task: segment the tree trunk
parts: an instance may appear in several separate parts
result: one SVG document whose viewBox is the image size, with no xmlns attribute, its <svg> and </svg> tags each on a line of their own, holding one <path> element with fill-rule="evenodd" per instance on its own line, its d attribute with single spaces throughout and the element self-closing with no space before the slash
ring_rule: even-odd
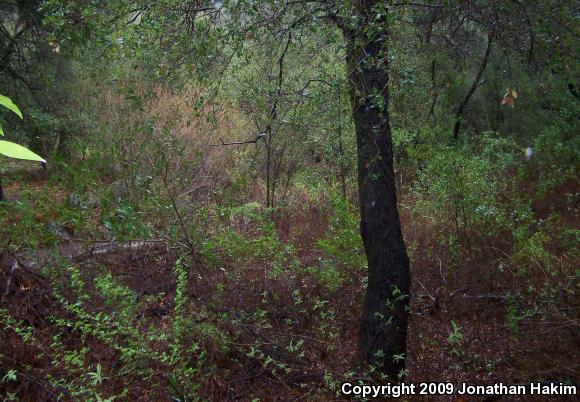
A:
<svg viewBox="0 0 580 402">
<path fill-rule="evenodd" d="M 67 92 L 71 91 L 70 86 L 70 82 L 74 74 L 70 64 L 65 58 L 59 55 L 55 72 L 55 80 L 56 84 L 59 88 L 59 100 L 63 105 L 67 105 Z M 61 117 L 57 148 L 57 153 L 67 160 L 72 158 L 72 143 L 74 138 L 72 128 L 68 126 L 69 122 L 62 115 Z"/>
<path fill-rule="evenodd" d="M 344 164 L 344 151 L 342 135 L 342 127 L 339 123 L 338 130 L 338 138 L 339 144 L 338 153 L 338 160 L 339 176 L 342 192 L 343 197 L 346 201 L 347 197 L 346 180 L 346 170 Z"/>
<path fill-rule="evenodd" d="M 266 207 L 269 208 L 273 207 L 272 202 L 273 197 L 271 193 L 271 168 L 272 150 L 272 146 L 271 129 L 270 129 L 265 139 L 266 147 Z"/>
<path fill-rule="evenodd" d="M 350 76 L 350 95 L 357 139 L 358 179 L 361 223 L 360 228 L 368 263 L 368 285 L 363 307 L 361 335 L 359 341 L 359 352 L 364 359 L 394 379 L 405 367 L 409 293 L 410 289 L 410 270 L 397 207 L 396 187 L 393 165 L 392 140 L 388 107 L 388 89 L 387 52 L 389 39 L 384 30 L 379 34 L 373 33 L 369 21 L 376 27 L 386 27 L 387 19 L 385 15 L 377 19 L 375 15 L 379 1 L 367 1 L 361 0 L 357 4 L 360 21 L 356 29 L 343 28 L 347 41 L 347 60 Z"/>
<path fill-rule="evenodd" d="M 59 131 L 57 150 L 58 154 L 66 160 L 70 160 L 72 156 L 72 146 L 71 148 L 72 136 L 70 130 L 66 127 L 61 127 Z"/>
<path fill-rule="evenodd" d="M 480 84 L 481 78 L 486 68 L 489 58 L 492 44 L 494 36 L 494 32 L 490 31 L 487 38 L 487 44 L 485 53 L 481 64 L 476 75 L 472 84 L 467 94 L 458 107 L 456 114 L 456 121 L 454 127 L 453 136 L 454 140 L 457 140 L 459 136 L 461 121 L 464 110 L 468 103 L 471 97 L 479 86 Z"/>
</svg>

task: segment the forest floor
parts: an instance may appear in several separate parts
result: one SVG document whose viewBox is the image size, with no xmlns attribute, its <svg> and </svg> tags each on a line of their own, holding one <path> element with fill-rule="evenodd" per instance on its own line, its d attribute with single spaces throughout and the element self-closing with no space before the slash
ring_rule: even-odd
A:
<svg viewBox="0 0 580 402">
<path fill-rule="evenodd" d="M 0 395 L 17 394 L 22 401 L 56 400 L 61 392 L 64 400 L 81 400 L 56 381 L 75 383 L 74 375 L 99 366 L 106 377 L 94 385 L 102 395 L 126 394 L 116 400 L 147 401 L 168 401 L 180 394 L 180 385 L 172 381 L 170 364 L 161 359 L 141 360 L 139 364 L 128 364 L 122 344 L 140 336 L 122 333 L 112 341 L 96 329 L 83 331 L 74 321 L 91 322 L 62 300 L 82 300 L 83 311 L 123 320 L 141 334 L 172 332 L 178 282 L 175 266 L 179 255 L 166 241 L 158 240 L 142 243 L 94 243 L 95 237 L 72 231 L 46 249 L 9 251 L 16 232 L 3 230 L 0 264 L 0 306 L 11 318 L 4 317 L 0 339 L 1 377 L 6 376 L 6 366 L 17 371 L 17 380 L 0 382 Z M 303 270 L 284 276 L 270 276 L 271 262 L 252 257 L 243 267 L 233 263 L 213 270 L 198 266 L 187 282 L 185 311 L 194 323 L 203 357 L 192 376 L 199 383 L 195 392 L 201 400 L 284 401 L 343 400 L 338 391 L 343 380 L 381 383 L 360 369 L 356 349 L 364 287 L 364 271 L 351 271 L 337 289 L 324 289 Z M 526 294 L 533 299 L 534 293 L 525 288 L 531 283 L 557 282 L 541 268 L 522 274 L 501 266 L 512 245 L 500 237 L 492 240 L 473 236 L 470 245 L 453 258 L 450 248 L 437 242 L 431 223 L 402 209 L 404 232 L 411 256 L 413 280 L 408 341 L 407 382 L 442 382 L 478 384 L 519 384 L 535 380 L 579 383 L 580 323 L 578 296 L 561 291 L 556 296 L 560 316 L 515 315 L 511 295 Z M 293 245 L 292 252 L 303 266 L 316 266 L 323 254 L 316 242 L 328 231 L 329 212 L 313 206 L 305 205 L 275 220 L 277 234 L 282 241 Z M 64 207 L 68 194 L 46 177 L 19 173 L 20 181 L 10 180 L 4 191 L 16 204 L 19 198 L 43 193 L 42 203 Z M 562 224 L 578 227 L 576 209 L 571 209 L 565 194 L 578 193 L 578 183 L 569 183 L 548 195 L 549 205 L 540 199 L 533 208 L 539 216 L 548 208 L 559 208 Z M 101 294 L 102 278 L 108 275 L 131 290 L 135 302 L 129 318 Z M 55 266 L 77 266 L 85 294 L 79 297 L 73 285 L 55 294 L 54 281 L 75 281 Z M 4 225 L 19 224 L 24 218 L 47 226 L 58 217 L 43 212 L 34 211 L 29 219 L 17 214 L 4 219 Z M 404 400 L 477 400 L 455 396 L 409 397 Z M 566 253 L 553 251 L 563 270 L 575 266 Z M 95 206 L 82 217 L 99 226 L 100 206 Z M 169 348 L 156 340 L 147 346 L 160 352 Z M 28 338 L 16 327 L 31 328 Z M 401 205 L 413 200 L 403 197 Z M 498 400 L 524 400 L 506 397 Z"/>
</svg>

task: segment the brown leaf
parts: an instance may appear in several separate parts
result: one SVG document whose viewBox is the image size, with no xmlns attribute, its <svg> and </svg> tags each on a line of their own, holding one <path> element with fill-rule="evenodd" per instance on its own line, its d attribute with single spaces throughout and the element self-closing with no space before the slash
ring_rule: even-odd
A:
<svg viewBox="0 0 580 402">
<path fill-rule="evenodd" d="M 515 103 L 515 99 L 517 99 L 518 95 L 516 91 L 513 89 L 507 88 L 505 92 L 502 100 L 501 105 L 506 105 L 513 108 Z"/>
</svg>

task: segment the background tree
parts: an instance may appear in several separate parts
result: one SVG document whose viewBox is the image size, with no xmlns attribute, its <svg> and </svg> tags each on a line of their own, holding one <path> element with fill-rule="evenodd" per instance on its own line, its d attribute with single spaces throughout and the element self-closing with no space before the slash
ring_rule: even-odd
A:
<svg viewBox="0 0 580 402">
<path fill-rule="evenodd" d="M 279 130 L 292 126 L 279 117 L 304 101 L 289 66 L 292 58 L 304 62 L 304 55 L 296 51 L 304 37 L 336 37 L 336 28 L 342 31 L 347 61 L 346 82 L 350 90 L 350 100 L 357 143 L 359 205 L 361 213 L 361 231 L 369 265 L 369 283 L 364 309 L 360 348 L 364 357 L 391 375 L 399 374 L 404 367 L 405 339 L 410 281 L 409 268 L 398 216 L 389 102 L 389 65 L 396 77 L 396 97 L 405 96 L 405 81 L 412 85 L 418 76 L 427 83 L 431 96 L 424 92 L 419 97 L 408 97 L 415 105 L 417 99 L 431 99 L 429 109 L 418 107 L 420 119 L 433 121 L 449 139 L 459 139 L 461 128 L 477 127 L 481 119 L 476 118 L 468 125 L 461 124 L 473 114 L 467 111 L 474 96 L 481 92 L 486 73 L 495 62 L 494 45 L 504 52 L 515 43 L 529 38 L 526 54 L 529 63 L 532 43 L 537 40 L 531 29 L 529 6 L 518 4 L 468 2 L 463 4 L 443 4 L 436 2 L 391 4 L 371 1 L 341 2 L 294 2 L 282 5 L 268 2 L 261 4 L 246 1 L 215 3 L 199 2 L 187 7 L 179 1 L 167 0 L 149 4 L 117 4 L 113 9 L 114 19 L 130 26 L 132 32 L 126 43 L 124 38 L 120 48 L 160 41 L 160 50 L 173 67 L 168 70 L 187 72 L 186 66 L 193 66 L 200 77 L 209 77 L 208 72 L 224 73 L 236 57 L 245 57 L 245 63 L 256 58 L 267 84 L 251 86 L 261 92 L 252 94 L 253 106 L 247 109 L 265 148 L 264 168 L 267 206 L 273 206 L 281 166 L 287 148 L 288 132 L 279 136 Z M 429 56 L 415 66 L 409 65 L 404 53 L 418 51 Z M 396 52 L 388 53 L 393 44 L 399 44 L 399 35 L 407 41 L 408 35 L 418 35 L 418 43 L 399 47 Z M 436 114 L 444 108 L 455 111 L 455 118 L 437 122 Z M 437 60 L 447 72 L 449 66 L 462 74 L 438 74 Z M 89 15 L 97 13 L 99 5 L 88 1 L 85 5 Z M 548 3 L 536 9 L 538 18 L 552 8 Z M 263 37 L 261 47 L 250 44 L 257 37 Z M 504 113 L 495 101 L 495 116 Z M 312 74 L 307 83 L 318 78 Z M 409 87 L 413 94 L 418 92 L 415 87 Z M 509 84 L 509 97 L 514 86 Z M 297 92 L 299 99 L 290 100 Z M 441 54 L 454 57 L 442 59 Z"/>
<path fill-rule="evenodd" d="M 23 163 L 6 162 L 4 184 L 18 202 L 2 203 L 0 213 L 0 389 L 11 399 L 132 400 L 337 399 L 342 382 L 475 382 L 494 377 L 506 383 L 536 380 L 578 383 L 577 356 L 579 309 L 577 296 L 578 133 L 576 7 L 568 1 L 318 1 L 46 0 L 37 2 L 4 1 L 0 50 L 10 56 L 10 67 L 1 71 L 0 86 L 22 106 L 26 120 L 4 112 L 1 123 L 12 139 L 70 157 L 49 156 L 56 168 L 40 174 Z M 29 11 L 43 23 L 19 37 L 17 52 L 9 51 Z"/>
</svg>

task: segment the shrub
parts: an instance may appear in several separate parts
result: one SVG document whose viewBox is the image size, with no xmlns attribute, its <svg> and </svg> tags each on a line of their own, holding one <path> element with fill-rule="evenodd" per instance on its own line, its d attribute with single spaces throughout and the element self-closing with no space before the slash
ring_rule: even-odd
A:
<svg viewBox="0 0 580 402">
<path fill-rule="evenodd" d="M 523 151 L 512 141 L 503 139 L 492 133 L 484 133 L 474 145 L 432 146 L 429 152 L 429 163 L 420 172 L 411 192 L 417 201 L 414 205 L 415 211 L 427 217 L 434 222 L 451 222 L 455 232 L 446 234 L 463 240 L 469 244 L 471 235 L 470 231 L 474 230 L 485 236 L 495 236 L 503 230 L 511 231 L 528 223 L 531 217 L 530 202 L 517 191 L 519 186 L 518 173 L 523 167 Z"/>
</svg>

